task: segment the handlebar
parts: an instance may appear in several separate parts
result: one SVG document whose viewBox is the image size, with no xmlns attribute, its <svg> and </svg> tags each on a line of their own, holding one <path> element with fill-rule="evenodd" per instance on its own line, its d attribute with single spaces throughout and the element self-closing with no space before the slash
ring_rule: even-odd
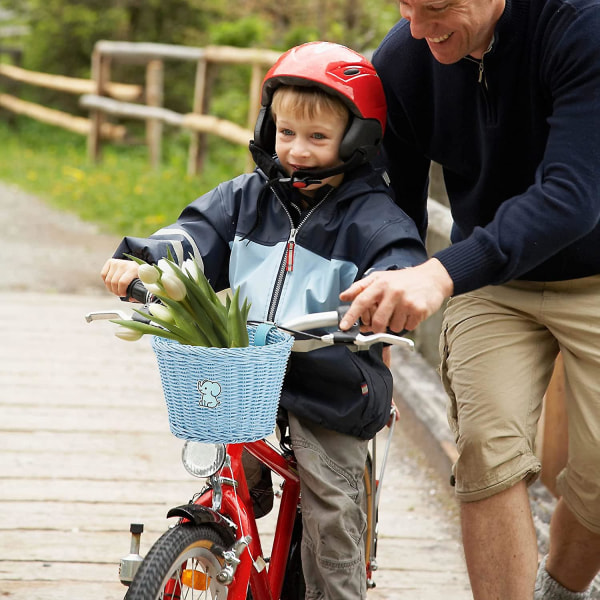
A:
<svg viewBox="0 0 600 600">
<path fill-rule="evenodd" d="M 392 332 L 363 334 L 360 330 L 358 322 L 347 331 L 338 330 L 324 335 L 307 333 L 305 332 L 317 329 L 339 327 L 339 323 L 350 306 L 341 306 L 336 310 L 302 315 L 289 320 L 275 326 L 296 338 L 294 349 L 300 349 L 301 344 L 305 342 L 306 350 L 336 344 L 342 344 L 355 346 L 359 349 L 365 349 L 376 343 L 404 346 L 412 350 L 414 349 L 414 342 L 408 338 L 404 337 L 406 330 L 397 334 Z M 127 302 L 132 300 L 146 305 L 153 302 L 161 302 L 150 293 L 139 279 L 134 279 L 129 285 L 125 296 L 120 299 Z M 87 322 L 102 319 L 144 319 L 135 312 L 132 316 L 121 310 L 90 312 L 85 317 Z"/>
</svg>

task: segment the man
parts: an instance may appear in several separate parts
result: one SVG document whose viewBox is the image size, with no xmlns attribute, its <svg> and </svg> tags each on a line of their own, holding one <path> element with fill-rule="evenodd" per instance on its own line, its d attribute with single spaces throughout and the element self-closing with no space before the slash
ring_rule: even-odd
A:
<svg viewBox="0 0 600 600">
<path fill-rule="evenodd" d="M 449 299 L 440 343 L 442 377 L 449 395 L 449 417 L 460 455 L 454 468 L 466 559 L 475 599 L 529 600 L 536 599 L 582 598 L 600 567 L 600 48 L 600 5 L 599 0 L 401 0 L 401 21 L 390 31 L 373 58 L 384 85 L 388 102 L 388 124 L 384 145 L 397 202 L 415 219 L 423 235 L 426 229 L 426 198 L 430 159 L 442 165 L 454 221 L 452 245 L 418 266 L 394 272 L 378 272 L 354 284 L 339 297 L 353 303 L 342 325 L 345 329 L 360 316 L 366 329 L 413 329 Z M 567 406 L 569 423 L 569 463 L 557 481 L 561 496 L 552 519 L 550 550 L 536 577 L 537 548 L 526 488 L 541 468 L 534 454 L 535 433 L 543 396 L 559 350 L 565 360 Z"/>
</svg>

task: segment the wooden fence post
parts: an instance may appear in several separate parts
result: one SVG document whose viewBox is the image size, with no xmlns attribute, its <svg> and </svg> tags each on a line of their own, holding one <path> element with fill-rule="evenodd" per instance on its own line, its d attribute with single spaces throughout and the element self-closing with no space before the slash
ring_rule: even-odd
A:
<svg viewBox="0 0 600 600">
<path fill-rule="evenodd" d="M 162 60 L 151 60 L 147 63 L 146 72 L 146 105 L 154 107 L 162 107 L 164 99 L 164 64 Z M 146 137 L 148 146 L 150 163 L 152 168 L 156 169 L 160 166 L 162 154 L 162 139 L 163 125 L 161 120 L 157 119 L 148 119 L 146 122 Z"/>
<path fill-rule="evenodd" d="M 96 94 L 102 96 L 106 95 L 106 87 L 110 79 L 111 58 L 103 55 L 96 47 L 92 54 L 92 79 L 96 85 Z M 90 115 L 90 128 L 88 138 L 88 156 L 92 162 L 97 163 L 102 160 L 101 137 L 102 124 L 105 118 L 102 112 L 98 110 L 93 110 Z"/>
<path fill-rule="evenodd" d="M 205 148 L 205 141 L 206 135 L 192 130 L 188 155 L 188 166 L 187 171 L 188 175 L 196 175 L 202 171 Z M 195 80 L 192 112 L 195 114 L 204 114 L 205 95 L 206 91 L 207 63 L 206 59 L 202 59 L 197 62 Z"/>
</svg>

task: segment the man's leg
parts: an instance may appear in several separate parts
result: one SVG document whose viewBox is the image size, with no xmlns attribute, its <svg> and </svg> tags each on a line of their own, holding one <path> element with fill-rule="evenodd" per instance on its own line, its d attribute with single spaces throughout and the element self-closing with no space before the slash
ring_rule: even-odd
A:
<svg viewBox="0 0 600 600">
<path fill-rule="evenodd" d="M 560 500 L 556 507 L 551 521 L 550 534 L 550 549 L 546 564 L 547 571 L 556 581 L 569 590 L 580 592 L 586 589 L 600 570 L 600 535 L 593 533 L 583 526 L 574 516 L 564 502 Z"/>
<path fill-rule="evenodd" d="M 474 598 L 476 600 L 532 600 L 537 567 L 537 544 L 525 482 L 520 482 L 512 487 L 486 499 L 473 502 L 462 502 L 461 507 L 461 515 L 464 550 Z"/>
</svg>

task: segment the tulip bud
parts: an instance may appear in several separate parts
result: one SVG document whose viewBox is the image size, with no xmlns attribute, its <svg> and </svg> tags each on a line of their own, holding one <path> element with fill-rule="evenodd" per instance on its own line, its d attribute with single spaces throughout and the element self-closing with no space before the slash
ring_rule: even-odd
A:
<svg viewBox="0 0 600 600">
<path fill-rule="evenodd" d="M 129 328 L 124 326 L 119 326 L 115 332 L 115 335 L 119 338 L 126 341 L 136 341 L 140 339 L 144 335 L 140 332 Z"/>
<path fill-rule="evenodd" d="M 152 265 L 148 264 L 141 264 L 138 268 L 138 276 L 144 284 L 155 284 L 159 279 L 160 273 L 156 267 Z"/>
<path fill-rule="evenodd" d="M 161 285 L 150 283 L 144 283 L 144 287 L 152 294 L 159 297 L 164 294 L 163 289 L 159 286 Z"/>
<path fill-rule="evenodd" d="M 186 289 L 185 284 L 174 275 L 164 274 L 162 277 L 161 282 L 167 296 L 173 300 L 178 301 L 183 300 L 186 296 Z"/>
<path fill-rule="evenodd" d="M 200 268 L 197 262 L 193 259 L 190 258 L 185 260 L 183 264 L 183 268 L 189 277 L 197 283 L 200 279 Z"/>
<path fill-rule="evenodd" d="M 157 317 L 166 322 L 170 322 L 174 321 L 173 315 L 167 306 L 157 303 L 152 303 L 148 305 L 149 312 L 153 315 Z"/>
<path fill-rule="evenodd" d="M 168 260 L 163 258 L 158 261 L 157 266 L 163 274 L 164 275 L 173 275 L 175 274 L 171 264 L 169 264 Z"/>
</svg>

